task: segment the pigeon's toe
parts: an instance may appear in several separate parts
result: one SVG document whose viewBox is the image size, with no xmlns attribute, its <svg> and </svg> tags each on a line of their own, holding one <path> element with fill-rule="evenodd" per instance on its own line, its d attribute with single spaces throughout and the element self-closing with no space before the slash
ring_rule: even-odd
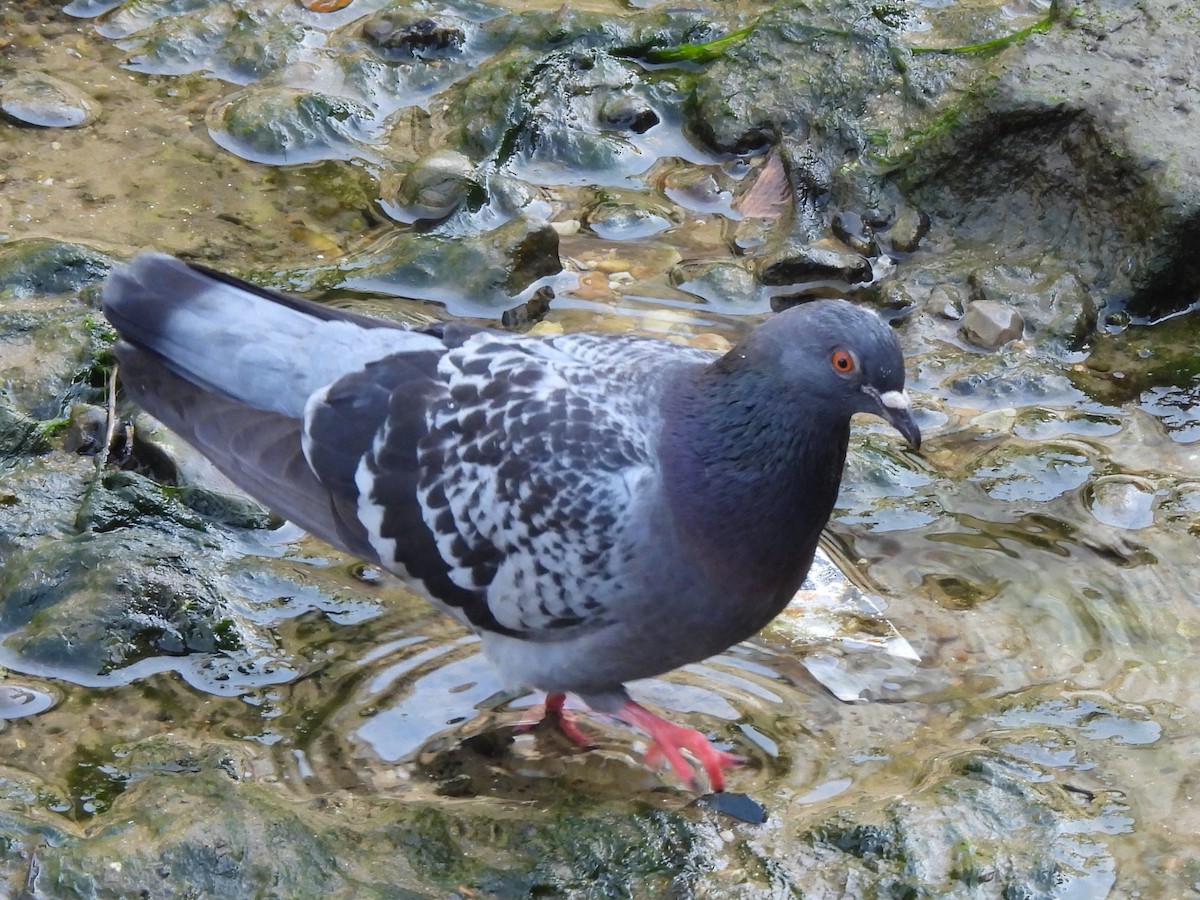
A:
<svg viewBox="0 0 1200 900">
<path fill-rule="evenodd" d="M 713 792 L 723 792 L 725 784 L 725 770 L 745 764 L 743 757 L 717 749 L 704 734 L 696 730 L 671 723 L 630 700 L 616 712 L 617 717 L 644 732 L 652 739 L 645 756 L 646 765 L 656 769 L 665 760 L 685 784 L 697 793 L 703 793 L 702 786 L 692 767 L 683 755 L 685 751 L 700 764 L 708 778 L 709 786 Z"/>
</svg>

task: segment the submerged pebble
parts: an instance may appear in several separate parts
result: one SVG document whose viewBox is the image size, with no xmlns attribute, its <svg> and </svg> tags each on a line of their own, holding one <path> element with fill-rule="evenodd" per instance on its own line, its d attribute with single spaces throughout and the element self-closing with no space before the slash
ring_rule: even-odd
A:
<svg viewBox="0 0 1200 900">
<path fill-rule="evenodd" d="M 15 683 L 0 684 L 0 719 L 6 720 L 31 716 L 45 711 L 56 705 L 57 697 L 41 689 Z"/>
<path fill-rule="evenodd" d="M 584 214 L 584 223 L 595 235 L 608 240 L 636 240 L 652 236 L 668 229 L 673 225 L 670 211 L 663 206 L 634 195 L 604 195 Z"/>
<path fill-rule="evenodd" d="M 100 115 L 101 107 L 97 101 L 75 85 L 51 75 L 39 72 L 21 72 L 0 84 L 0 115 L 18 125 L 47 128 L 60 128 L 77 127 L 91 123 Z"/>
<path fill-rule="evenodd" d="M 1099 478 L 1092 482 L 1086 495 L 1086 505 L 1093 516 L 1103 524 L 1131 530 L 1137 530 L 1151 526 L 1154 522 L 1155 488 L 1144 479 L 1132 476 L 1115 475 Z"/>
</svg>

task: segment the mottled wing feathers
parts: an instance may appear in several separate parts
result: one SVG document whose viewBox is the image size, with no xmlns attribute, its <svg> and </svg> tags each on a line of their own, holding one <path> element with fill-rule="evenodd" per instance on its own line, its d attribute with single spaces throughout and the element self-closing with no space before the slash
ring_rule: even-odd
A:
<svg viewBox="0 0 1200 900">
<path fill-rule="evenodd" d="M 439 354 L 423 352 L 388 356 L 346 376 L 311 398 L 305 416 L 305 452 L 322 484 L 350 502 L 372 545 L 372 555 L 393 571 L 416 583 L 448 610 L 478 628 L 513 634 L 493 618 L 483 592 L 465 589 L 449 578 L 450 567 L 443 559 L 418 502 L 419 473 L 417 443 L 426 430 L 427 412 L 444 399 L 446 392 L 437 372 Z"/>
<path fill-rule="evenodd" d="M 447 351 L 437 367 L 448 396 L 427 414 L 427 431 L 418 444 L 420 476 L 418 493 L 426 525 L 434 534 L 440 556 L 450 565 L 449 578 L 462 589 L 483 594 L 493 617 L 504 629 L 543 639 L 605 624 L 607 598 L 621 594 L 623 529 L 639 490 L 658 479 L 654 446 L 659 414 L 642 372 L 654 370 L 631 364 L 630 357 L 663 352 L 664 346 L 638 340 L 567 336 L 546 341 L 482 332 Z"/>
</svg>

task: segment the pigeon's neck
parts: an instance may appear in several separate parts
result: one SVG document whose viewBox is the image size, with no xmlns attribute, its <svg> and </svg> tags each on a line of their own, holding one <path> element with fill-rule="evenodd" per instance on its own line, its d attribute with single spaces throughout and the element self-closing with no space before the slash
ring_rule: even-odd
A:
<svg viewBox="0 0 1200 900">
<path fill-rule="evenodd" d="M 725 589 L 746 595 L 748 601 L 766 604 L 761 615 L 771 618 L 798 587 L 811 564 L 819 535 L 832 511 L 838 493 L 849 437 L 849 416 L 822 407 L 810 397 L 770 381 L 763 373 L 707 367 L 690 371 L 676 381 L 664 398 L 663 473 L 674 522 L 697 553 L 695 561 Z"/>
</svg>

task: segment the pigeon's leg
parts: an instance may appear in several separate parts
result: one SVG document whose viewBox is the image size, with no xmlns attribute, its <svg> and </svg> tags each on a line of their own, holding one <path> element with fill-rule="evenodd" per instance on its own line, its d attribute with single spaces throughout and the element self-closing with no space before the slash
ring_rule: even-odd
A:
<svg viewBox="0 0 1200 900">
<path fill-rule="evenodd" d="M 697 778 L 681 751 L 687 750 L 703 767 L 713 792 L 724 791 L 724 770 L 745 763 L 741 757 L 716 749 L 705 735 L 695 730 L 671 723 L 631 700 L 627 700 L 611 714 L 646 733 L 652 741 L 644 759 L 649 766 L 655 767 L 665 758 L 679 777 L 697 793 L 702 792 Z"/>
<path fill-rule="evenodd" d="M 541 719 L 523 723 L 518 729 L 524 731 L 531 729 L 540 721 L 548 721 L 573 742 L 584 749 L 591 749 L 595 743 L 580 729 L 572 713 L 565 708 L 566 695 L 562 692 L 548 692 L 545 700 Z"/>
</svg>

